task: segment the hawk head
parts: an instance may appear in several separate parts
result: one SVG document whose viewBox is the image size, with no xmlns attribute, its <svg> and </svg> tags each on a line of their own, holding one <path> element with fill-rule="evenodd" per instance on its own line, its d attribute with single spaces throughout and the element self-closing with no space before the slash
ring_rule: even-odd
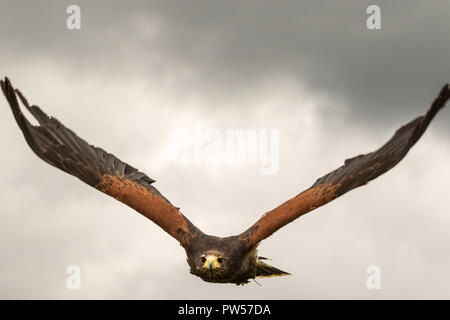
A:
<svg viewBox="0 0 450 320">
<path fill-rule="evenodd" d="M 190 272 L 208 282 L 231 282 L 235 279 L 241 278 L 241 273 L 246 273 L 253 268 L 249 265 L 249 261 L 253 260 L 255 264 L 256 259 L 236 237 L 230 237 L 224 238 L 202 235 L 198 241 L 193 241 L 187 249 L 188 263 L 190 267 Z"/>
</svg>

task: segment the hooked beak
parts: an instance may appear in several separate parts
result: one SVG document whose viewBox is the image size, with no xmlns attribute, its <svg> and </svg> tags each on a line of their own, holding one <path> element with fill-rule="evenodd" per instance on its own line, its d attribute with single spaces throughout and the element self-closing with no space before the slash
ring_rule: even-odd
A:
<svg viewBox="0 0 450 320">
<path fill-rule="evenodd" d="M 217 257 L 212 255 L 208 255 L 206 258 L 206 260 L 203 265 L 203 268 L 206 269 L 211 272 L 215 269 L 216 269 L 220 268 L 220 264 Z"/>
</svg>

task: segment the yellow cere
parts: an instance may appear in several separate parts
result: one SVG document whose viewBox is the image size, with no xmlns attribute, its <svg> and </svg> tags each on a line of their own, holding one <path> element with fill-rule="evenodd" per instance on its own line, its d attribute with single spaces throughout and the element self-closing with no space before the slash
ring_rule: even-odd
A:
<svg viewBox="0 0 450 320">
<path fill-rule="evenodd" d="M 220 264 L 217 257 L 212 255 L 208 255 L 207 257 L 206 255 L 206 260 L 202 268 L 209 269 L 210 264 L 212 265 L 212 269 L 220 268 Z"/>
</svg>

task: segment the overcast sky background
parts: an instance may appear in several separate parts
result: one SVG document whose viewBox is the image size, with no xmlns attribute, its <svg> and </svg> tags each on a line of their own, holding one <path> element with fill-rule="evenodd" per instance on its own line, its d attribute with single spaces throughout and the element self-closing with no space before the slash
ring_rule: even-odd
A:
<svg viewBox="0 0 450 320">
<path fill-rule="evenodd" d="M 377 149 L 402 125 L 425 112 L 443 84 L 450 81 L 450 3 L 446 1 L 343 1 L 166 1 L 11 1 L 0 1 L 0 76 L 8 76 L 33 104 L 37 104 L 89 142 L 107 150 L 157 180 L 156 187 L 205 233 L 223 236 L 241 233 L 262 215 L 311 185 L 319 177 L 343 164 L 344 159 Z M 260 279 L 243 287 L 207 283 L 189 274 L 184 249 L 159 227 L 126 206 L 39 160 L 26 144 L 5 100 L 0 98 L 0 127 L 2 146 L 0 192 L 0 298 L 225 299 L 340 299 L 450 298 L 450 197 L 450 108 L 442 110 L 423 137 L 400 164 L 385 175 L 286 226 L 260 245 L 259 254 L 272 258 L 271 264 L 293 274 L 287 277 Z M 173 163 L 162 157 L 170 142 L 170 133 L 177 128 L 190 126 L 198 120 L 206 127 L 221 129 L 280 129 L 280 167 L 277 175 L 260 176 L 258 166 L 182 165 Z M 366 29 L 366 8 L 370 4 L 381 5 L 382 30 Z M 81 6 L 81 30 L 66 29 L 66 8 L 73 3 Z M 66 289 L 66 267 L 73 264 L 81 266 L 81 290 Z M 367 290 L 367 266 L 380 265 L 382 289 Z"/>
</svg>

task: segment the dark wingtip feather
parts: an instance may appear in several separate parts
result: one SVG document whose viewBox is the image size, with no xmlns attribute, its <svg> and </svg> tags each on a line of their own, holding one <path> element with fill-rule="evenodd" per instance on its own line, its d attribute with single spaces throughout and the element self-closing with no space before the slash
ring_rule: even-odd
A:
<svg viewBox="0 0 450 320">
<path fill-rule="evenodd" d="M 433 102 L 429 111 L 429 113 L 433 113 L 433 116 L 441 109 L 443 108 L 450 97 L 450 87 L 448 83 L 443 86 L 438 95 Z"/>
<path fill-rule="evenodd" d="M 35 106 L 30 106 L 27 100 L 20 90 L 13 87 L 9 79 L 5 76 L 5 81 L 1 80 L 2 89 L 7 100 L 19 125 L 22 130 L 27 130 L 26 124 L 29 124 L 28 119 L 25 117 L 20 108 L 19 102 L 17 96 L 26 108 L 41 125 L 45 125 L 49 118 L 39 107 Z"/>
<path fill-rule="evenodd" d="M 3 89 L 7 83 L 10 83 L 9 78 L 5 76 L 3 80 L 2 78 L 0 81 L 0 85 L 1 83 L 2 89 Z"/>
<path fill-rule="evenodd" d="M 19 89 L 14 89 L 14 92 L 17 93 L 17 94 L 24 105 L 25 105 L 27 109 L 30 109 L 30 107 L 27 100 L 24 96 L 20 91 Z"/>
<path fill-rule="evenodd" d="M 440 101 L 443 102 L 442 106 L 447 102 L 450 97 L 450 87 L 449 83 L 448 83 L 444 85 L 440 92 L 438 97 L 437 97 L 436 101 Z"/>
<path fill-rule="evenodd" d="M 5 79 L 0 80 L 1 87 L 4 94 L 7 99 L 8 97 L 8 93 L 10 87 L 11 89 L 11 84 L 9 79 L 8 78 L 8 77 L 3 78 Z"/>
<path fill-rule="evenodd" d="M 32 150 L 40 157 L 42 157 L 42 151 L 38 144 L 33 137 L 31 130 L 33 130 L 32 126 L 27 119 L 23 114 L 20 108 L 18 100 L 17 101 L 16 91 L 12 85 L 8 77 L 5 77 L 4 80 L 0 80 L 2 89 L 5 96 L 8 102 L 13 113 L 15 119 L 23 133 L 25 139 Z"/>
<path fill-rule="evenodd" d="M 12 110 L 15 118 L 20 127 L 23 131 L 26 127 L 26 120 L 21 111 L 20 108 L 15 92 L 15 90 L 12 85 L 8 77 L 5 77 L 4 80 L 0 80 L 1 84 L 2 90 Z"/>
<path fill-rule="evenodd" d="M 11 92 L 12 94 L 14 93 L 14 89 L 12 86 L 11 82 L 8 77 L 4 76 L 6 77 L 2 80 L 0 80 L 1 85 L 2 89 L 3 92 L 5 96 L 8 100 L 8 102 L 11 96 Z"/>
<path fill-rule="evenodd" d="M 422 122 L 420 126 L 418 126 L 417 131 L 420 131 L 419 136 L 420 138 L 420 136 L 434 118 L 439 111 L 443 108 L 444 108 L 447 102 L 450 98 L 450 87 L 448 83 L 446 83 L 442 88 L 437 96 L 432 103 L 430 108 L 424 116 L 422 116 Z M 415 139 L 414 135 L 412 138 Z"/>
</svg>

